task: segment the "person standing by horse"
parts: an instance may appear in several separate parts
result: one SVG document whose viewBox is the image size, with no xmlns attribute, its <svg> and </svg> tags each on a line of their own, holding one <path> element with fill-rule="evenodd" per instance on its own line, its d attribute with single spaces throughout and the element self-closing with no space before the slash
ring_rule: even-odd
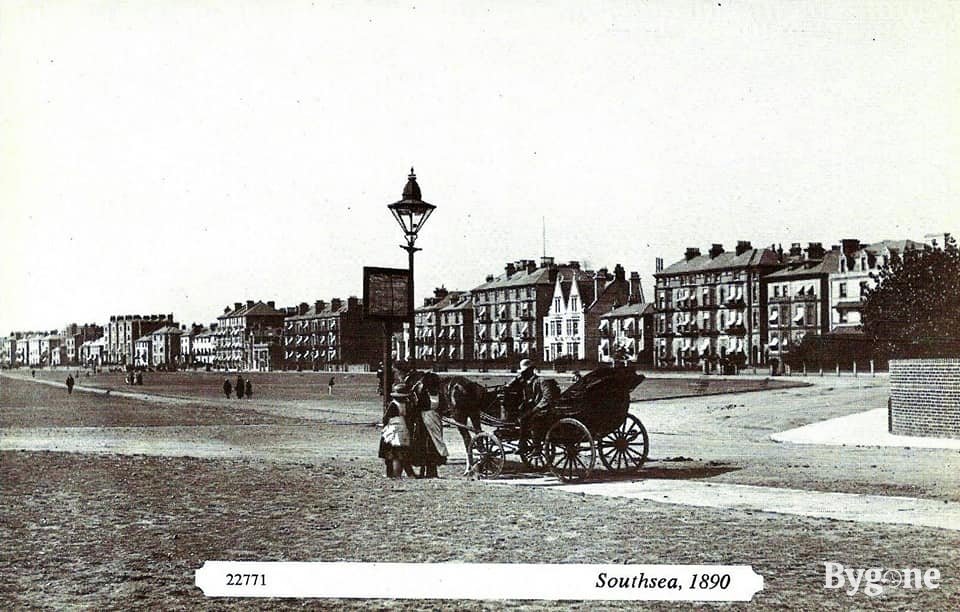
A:
<svg viewBox="0 0 960 612">
<path fill-rule="evenodd" d="M 410 461 L 410 453 L 411 437 L 407 414 L 411 400 L 411 390 L 405 383 L 398 383 L 393 386 L 391 394 L 391 400 L 383 416 L 383 426 L 379 446 L 378 457 L 384 460 L 387 478 L 401 478 L 405 471 L 409 476 L 414 476 Z"/>
<path fill-rule="evenodd" d="M 440 416 L 433 408 L 430 395 L 421 379 L 412 389 L 411 401 L 409 405 L 408 419 L 411 426 L 411 463 L 415 466 L 420 466 L 420 478 L 438 478 L 438 466 L 446 463 L 448 452 L 443 440 L 442 423 Z"/>
</svg>

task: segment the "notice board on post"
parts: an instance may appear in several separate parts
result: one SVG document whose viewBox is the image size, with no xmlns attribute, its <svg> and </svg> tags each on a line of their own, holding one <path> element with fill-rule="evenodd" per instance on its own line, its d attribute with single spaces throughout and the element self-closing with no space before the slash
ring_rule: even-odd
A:
<svg viewBox="0 0 960 612">
<path fill-rule="evenodd" d="M 407 321 L 412 309 L 409 299 L 410 273 L 408 269 L 402 269 L 375 267 L 363 267 L 363 317 L 366 319 L 388 321 Z"/>
</svg>

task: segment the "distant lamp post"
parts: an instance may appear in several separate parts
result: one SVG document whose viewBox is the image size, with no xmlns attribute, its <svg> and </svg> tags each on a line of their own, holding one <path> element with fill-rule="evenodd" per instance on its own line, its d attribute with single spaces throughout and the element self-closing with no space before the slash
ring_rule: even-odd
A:
<svg viewBox="0 0 960 612">
<path fill-rule="evenodd" d="M 422 200 L 421 191 L 412 167 L 407 182 L 403 192 L 401 200 L 387 206 L 403 230 L 407 244 L 399 246 L 408 252 L 408 261 L 410 277 L 408 288 L 408 302 L 410 306 L 409 321 L 409 336 L 410 368 L 413 369 L 416 359 L 414 285 L 414 253 L 420 249 L 414 246 L 419 232 L 436 207 Z"/>
</svg>

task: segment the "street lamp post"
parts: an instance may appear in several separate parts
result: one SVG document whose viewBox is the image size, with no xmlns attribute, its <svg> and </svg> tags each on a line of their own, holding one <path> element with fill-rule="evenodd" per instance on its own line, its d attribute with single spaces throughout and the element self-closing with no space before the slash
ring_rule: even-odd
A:
<svg viewBox="0 0 960 612">
<path fill-rule="evenodd" d="M 410 173 L 400 201 L 387 206 L 403 230 L 407 244 L 399 246 L 408 252 L 408 262 L 410 275 L 408 288 L 409 320 L 409 345 L 410 357 L 409 364 L 410 370 L 414 368 L 416 359 L 414 285 L 414 254 L 421 249 L 414 246 L 419 232 L 436 207 L 422 200 L 421 191 L 416 179 L 415 170 L 411 167 Z"/>
</svg>

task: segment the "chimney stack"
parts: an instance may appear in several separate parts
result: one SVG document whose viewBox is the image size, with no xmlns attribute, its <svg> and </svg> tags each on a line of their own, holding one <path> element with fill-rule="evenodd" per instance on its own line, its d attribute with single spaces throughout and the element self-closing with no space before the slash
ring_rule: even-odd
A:
<svg viewBox="0 0 960 612">
<path fill-rule="evenodd" d="M 537 265 L 535 260 L 526 260 L 525 264 L 526 272 L 529 274 L 533 273 L 537 269 Z"/>
<path fill-rule="evenodd" d="M 510 262 L 505 265 L 505 269 L 506 277 L 509 278 L 516 272 L 516 268 L 514 264 L 515 263 Z"/>
<path fill-rule="evenodd" d="M 266 303 L 268 307 L 275 310 L 275 301 L 269 301 Z"/>
<path fill-rule="evenodd" d="M 711 247 L 709 254 L 711 259 L 715 258 L 724 252 L 723 244 L 715 243 Z"/>
<path fill-rule="evenodd" d="M 435 288 L 434 292 L 434 296 L 437 301 L 441 300 L 448 295 L 448 290 L 446 290 L 445 286 L 438 287 L 440 288 Z"/>
<path fill-rule="evenodd" d="M 247 300 L 246 302 L 246 306 L 249 308 L 254 306 L 255 303 L 254 300 Z"/>
<path fill-rule="evenodd" d="M 825 255 L 825 251 L 822 243 L 818 242 L 809 242 L 807 249 L 807 258 L 811 260 L 822 260 Z"/>
<path fill-rule="evenodd" d="M 736 251 L 735 251 L 737 256 L 741 255 L 746 252 L 752 249 L 751 241 L 745 241 L 741 240 L 737 242 Z"/>
<path fill-rule="evenodd" d="M 860 248 L 860 243 L 859 239 L 842 239 L 841 242 L 842 247 L 842 251 L 845 256 L 849 257 Z"/>
<path fill-rule="evenodd" d="M 644 302 L 641 280 L 639 272 L 633 271 L 630 275 L 629 286 L 630 284 L 630 296 L 633 301 L 640 302 Z"/>
<path fill-rule="evenodd" d="M 619 281 L 625 281 L 625 270 L 622 265 L 618 263 L 614 268 L 614 280 Z"/>
<path fill-rule="evenodd" d="M 307 303 L 303 302 L 298 305 L 297 310 L 297 315 L 304 315 L 308 312 L 309 306 Z"/>
<path fill-rule="evenodd" d="M 789 256 L 798 258 L 802 256 L 802 248 L 800 243 L 792 243 L 789 252 Z"/>
<path fill-rule="evenodd" d="M 339 311 L 342 305 L 342 300 L 339 298 L 332 298 L 330 303 L 331 305 L 331 311 L 335 312 Z"/>
<path fill-rule="evenodd" d="M 540 267 L 550 267 L 554 265 L 554 258 L 552 257 L 542 256 L 540 262 Z"/>
<path fill-rule="evenodd" d="M 696 257 L 698 257 L 701 255 L 699 247 L 687 247 L 684 257 L 686 261 L 689 261 Z"/>
<path fill-rule="evenodd" d="M 493 281 L 494 280 L 494 276 L 492 275 L 487 275 L 485 280 L 488 282 L 488 283 Z"/>
<path fill-rule="evenodd" d="M 347 300 L 347 306 L 348 310 L 354 310 L 358 308 L 360 304 L 360 300 L 355 296 L 349 296 Z"/>
<path fill-rule="evenodd" d="M 235 302 L 234 304 L 234 308 L 235 310 L 239 310 L 242 306 L 242 303 L 240 302 Z"/>
</svg>

